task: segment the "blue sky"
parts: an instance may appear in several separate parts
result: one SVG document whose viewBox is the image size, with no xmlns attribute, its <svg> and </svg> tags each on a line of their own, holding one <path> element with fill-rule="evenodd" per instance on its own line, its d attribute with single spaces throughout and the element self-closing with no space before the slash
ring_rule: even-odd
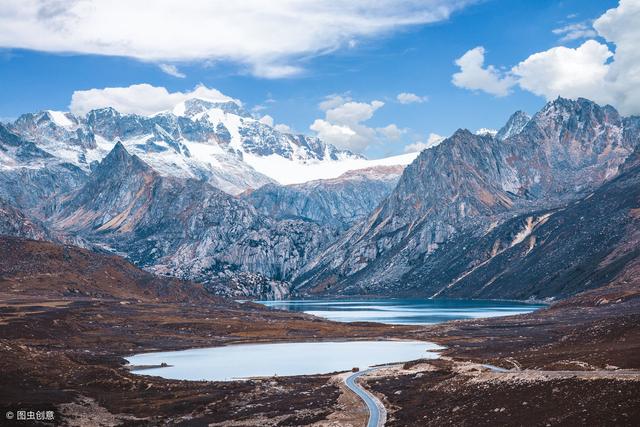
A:
<svg viewBox="0 0 640 427">
<path fill-rule="evenodd" d="M 259 105 L 265 107 L 255 114 L 266 114 L 302 133 L 312 133 L 309 125 L 326 114 L 317 106 L 327 96 L 338 94 L 355 102 L 369 103 L 376 99 L 385 103 L 362 125 L 374 129 L 394 124 L 403 131 L 399 139 L 380 138 L 362 148 L 364 154 L 374 158 L 403 152 L 408 144 L 427 140 L 429 134 L 449 135 L 458 128 L 499 128 L 515 110 L 522 109 L 532 114 L 546 102 L 545 98 L 514 84 L 507 96 L 496 96 L 481 89 L 472 90 L 452 84 L 452 75 L 460 70 L 455 60 L 477 46 L 484 46 L 485 64 L 495 64 L 498 73 L 502 73 L 532 55 L 561 45 L 577 49 L 589 36 L 562 41 L 563 33 L 552 31 L 571 24 L 590 23 L 619 2 L 608 0 L 487 0 L 455 10 L 448 19 L 432 23 L 402 26 L 377 34 L 354 38 L 353 45 L 340 47 L 321 55 L 315 53 L 299 55 L 286 60 L 299 69 L 294 75 L 268 78 L 247 70 L 238 59 L 207 61 L 198 59 L 172 62 L 186 77 L 178 78 L 161 71 L 158 64 L 163 61 L 81 53 L 52 53 L 12 47 L 8 41 L 0 54 L 0 118 L 13 118 L 25 112 L 47 109 L 67 110 L 74 91 L 145 83 L 165 87 L 170 91 L 188 91 L 201 84 L 240 100 L 249 108 Z M 401 104 L 395 98 L 402 91 L 429 98 L 426 102 Z"/>
</svg>

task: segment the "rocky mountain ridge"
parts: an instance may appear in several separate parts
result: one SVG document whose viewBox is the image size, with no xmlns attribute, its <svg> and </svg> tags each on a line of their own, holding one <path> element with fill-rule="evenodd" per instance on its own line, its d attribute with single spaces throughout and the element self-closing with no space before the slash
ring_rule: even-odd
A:
<svg viewBox="0 0 640 427">
<path fill-rule="evenodd" d="M 416 161 L 406 168 L 396 188 L 369 217 L 354 226 L 308 265 L 296 281 L 298 291 L 308 293 L 393 294 L 412 284 L 403 283 L 404 279 L 430 262 L 429 257 L 457 236 L 473 236 L 483 230 L 491 230 L 514 216 L 560 207 L 587 194 L 617 175 L 619 168 L 639 144 L 638 117 L 623 118 L 610 106 L 601 107 L 585 99 L 573 101 L 560 98 L 548 104 L 529 121 L 521 131 L 503 140 L 460 130 L 437 147 L 423 151 Z M 428 288 L 428 276 L 411 276 Z"/>
<path fill-rule="evenodd" d="M 626 222 L 632 190 L 619 191 L 612 187 L 629 167 L 630 157 L 640 144 L 640 117 L 622 117 L 611 106 L 599 106 L 585 99 L 571 100 L 557 98 L 531 117 L 517 111 L 495 136 L 459 130 L 439 145 L 425 150 L 407 167 L 388 161 L 348 160 L 359 167 L 338 177 L 282 186 L 272 183 L 235 197 L 212 185 L 212 176 L 182 175 L 193 163 L 166 163 L 169 154 L 171 159 L 194 157 L 204 147 L 221 147 L 248 167 L 252 166 L 244 160 L 310 162 L 314 165 L 335 165 L 351 154 L 338 152 L 317 141 L 272 133 L 274 129 L 251 118 L 237 102 L 212 104 L 201 100 L 187 101 L 172 111 L 150 117 L 123 115 L 112 109 L 93 110 L 84 119 L 57 112 L 23 116 L 9 128 L 0 125 L 0 199 L 4 200 L 0 222 L 2 232 L 32 238 L 63 241 L 123 255 L 139 266 L 153 272 L 202 282 L 214 293 L 235 297 L 284 298 L 293 292 L 302 295 L 467 296 L 522 299 L 560 296 L 578 292 L 579 285 L 542 287 L 555 264 L 539 260 L 550 254 L 568 265 L 584 269 L 585 257 L 571 255 L 567 248 L 580 248 L 580 253 L 600 259 L 632 235 Z M 586 235 L 569 222 L 589 217 L 590 229 L 607 236 L 599 245 L 594 234 Z M 591 206 L 596 201 L 614 206 L 618 228 L 609 228 L 600 205 Z M 512 285 L 516 277 L 527 277 L 527 285 Z M 558 247 L 542 244 L 563 235 Z M 614 199 L 598 195 L 605 186 Z M 238 172 L 226 161 L 223 172 Z M 567 285 L 573 281 L 559 273 Z M 170 164 L 173 172 L 162 169 Z"/>
<path fill-rule="evenodd" d="M 243 285 L 258 287 L 241 296 L 286 296 L 288 288 L 280 283 L 288 281 L 302 265 L 332 238 L 331 233 L 308 221 L 294 220 L 275 220 L 261 215 L 251 206 L 215 188 L 204 181 L 162 176 L 138 157 L 130 155 L 123 145 L 118 143 L 94 170 L 83 186 L 65 196 L 52 214 L 50 225 L 59 231 L 81 236 L 95 245 L 125 256 L 137 265 L 156 273 L 200 281 L 215 289 L 216 293 L 233 295 L 232 287 L 226 287 L 225 280 L 238 282 L 236 289 L 241 289 Z"/>
<path fill-rule="evenodd" d="M 262 214 L 278 219 L 302 219 L 315 222 L 321 225 L 330 227 L 338 231 L 345 231 L 358 220 L 369 214 L 396 186 L 404 167 L 396 164 L 396 166 L 377 166 L 365 169 L 351 171 L 333 179 L 311 181 L 306 183 L 283 186 L 269 184 L 243 195 L 243 199 L 254 206 Z"/>
<path fill-rule="evenodd" d="M 280 132 L 273 127 L 254 118 L 234 101 L 214 102 L 193 98 L 177 104 L 172 110 L 150 116 L 123 114 L 110 107 L 93 110 L 81 117 L 68 112 L 48 111 L 25 114 L 9 125 L 11 131 L 34 144 L 47 153 L 76 166 L 87 173 L 96 162 L 104 158 L 117 142 L 123 143 L 130 152 L 137 155 L 163 175 L 204 180 L 226 192 L 237 194 L 249 188 L 256 188 L 275 180 L 252 166 L 252 160 L 273 156 L 292 164 L 361 159 L 356 155 L 325 144 L 317 138 Z"/>
</svg>

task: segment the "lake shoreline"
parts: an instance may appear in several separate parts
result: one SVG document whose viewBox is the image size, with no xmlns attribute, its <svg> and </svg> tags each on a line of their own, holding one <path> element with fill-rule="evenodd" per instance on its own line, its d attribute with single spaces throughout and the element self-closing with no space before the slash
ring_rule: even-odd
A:
<svg viewBox="0 0 640 427">
<path fill-rule="evenodd" d="M 223 346 L 234 343 L 263 343 L 330 340 L 405 339 L 433 342 L 446 347 L 441 355 L 457 362 L 451 368 L 436 363 L 433 373 L 422 373 L 425 380 L 445 375 L 455 382 L 466 378 L 458 363 L 468 361 L 486 363 L 505 368 L 514 368 L 514 360 L 522 370 L 544 365 L 547 369 L 565 368 L 567 350 L 577 359 L 598 366 L 612 365 L 632 368 L 637 366 L 638 331 L 633 287 L 618 291 L 608 289 L 590 299 L 581 296 L 573 299 L 580 303 L 564 301 L 530 314 L 488 319 L 462 320 L 429 326 L 390 326 L 373 323 L 338 323 L 303 314 L 263 308 L 253 304 L 236 304 L 215 300 L 191 304 L 148 301 L 34 295 L 4 298 L 13 311 L 3 328 L 14 337 L 0 347 L 0 367 L 6 374 L 0 397 L 38 403 L 40 398 L 70 406 L 80 395 L 92 400 L 92 408 L 118 415 L 126 405 L 127 413 L 115 417 L 132 416 L 147 420 L 147 426 L 180 419 L 187 414 L 202 422 L 221 423 L 240 417 L 247 420 L 263 420 L 285 415 L 292 425 L 307 425 L 310 419 L 323 420 L 341 413 L 341 390 L 329 374 L 224 382 L 170 380 L 132 373 L 124 367 L 125 360 L 121 355 L 147 351 L 161 351 Z M 420 383 L 411 372 L 413 362 L 403 364 L 400 383 L 389 382 L 380 389 L 401 409 L 393 415 L 404 420 L 421 420 L 421 412 L 403 412 L 412 405 L 409 391 L 396 396 L 394 390 L 411 390 Z M 587 391 L 610 390 L 592 382 L 575 382 L 567 400 L 556 400 L 557 407 L 566 410 Z M 603 331 L 602 324 L 619 331 L 627 341 L 605 346 L 586 331 Z M 456 406 L 465 407 L 461 395 L 447 394 L 441 408 L 429 408 L 435 413 L 451 413 Z M 516 414 L 523 409 L 513 405 L 513 397 L 496 394 L 491 403 L 504 405 Z M 535 386 L 542 390 L 561 386 L 563 380 L 550 380 Z M 472 400 L 481 398 L 470 385 L 458 389 Z M 61 325 L 44 335 L 38 332 L 56 324 Z M 519 382 L 509 384 L 517 390 L 526 390 Z M 52 383 L 61 385 L 53 389 L 45 386 Z M 633 383 L 627 381 L 625 387 L 632 387 Z M 29 308 L 38 306 L 37 313 Z M 22 372 L 34 373 L 25 377 Z M 586 369 L 576 365 L 572 369 Z"/>
<path fill-rule="evenodd" d="M 411 340 L 333 340 L 331 341 L 302 341 L 287 343 L 267 343 L 253 344 L 249 343 L 216 347 L 189 349 L 177 351 L 140 353 L 126 358 L 130 366 L 144 367 L 144 375 L 155 375 L 167 379 L 197 381 L 231 381 L 258 378 L 293 376 L 326 375 L 356 369 L 363 370 L 374 366 L 403 363 L 415 360 L 437 358 L 444 348 L 432 342 Z"/>
</svg>

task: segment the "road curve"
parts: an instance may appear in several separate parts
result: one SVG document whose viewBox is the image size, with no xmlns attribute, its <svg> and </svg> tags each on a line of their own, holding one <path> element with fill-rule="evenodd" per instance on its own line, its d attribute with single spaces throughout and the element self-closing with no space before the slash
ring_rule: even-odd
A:
<svg viewBox="0 0 640 427">
<path fill-rule="evenodd" d="M 376 369 L 377 368 L 373 368 L 357 372 L 347 377 L 345 381 L 346 386 L 365 402 L 369 412 L 369 419 L 366 427 L 383 427 L 386 420 L 386 412 L 382 403 L 372 394 L 357 384 L 356 379 L 363 375 Z"/>
</svg>

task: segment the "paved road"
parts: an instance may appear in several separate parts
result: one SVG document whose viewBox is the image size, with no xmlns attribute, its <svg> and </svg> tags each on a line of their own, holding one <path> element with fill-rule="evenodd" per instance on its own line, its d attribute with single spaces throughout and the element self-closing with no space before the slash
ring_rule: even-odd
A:
<svg viewBox="0 0 640 427">
<path fill-rule="evenodd" d="M 346 386 L 361 398 L 365 403 L 369 411 L 369 420 L 366 427 L 380 427 L 384 426 L 386 415 L 383 404 L 373 395 L 356 383 L 356 379 L 361 376 L 376 369 L 377 368 L 373 368 L 355 373 L 345 379 Z"/>
</svg>

